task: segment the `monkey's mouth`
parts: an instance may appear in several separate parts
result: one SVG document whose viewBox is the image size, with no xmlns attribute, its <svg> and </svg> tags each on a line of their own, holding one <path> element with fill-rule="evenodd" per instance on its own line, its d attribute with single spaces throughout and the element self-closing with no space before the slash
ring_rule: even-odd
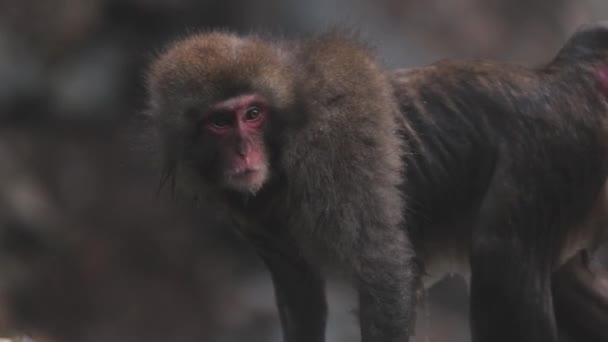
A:
<svg viewBox="0 0 608 342">
<path fill-rule="evenodd" d="M 244 168 L 240 169 L 233 170 L 229 173 L 229 177 L 232 178 L 240 178 L 250 176 L 255 174 L 259 172 L 261 170 L 254 168 Z"/>
<path fill-rule="evenodd" d="M 229 183 L 237 184 L 248 187 L 250 186 L 254 187 L 264 178 L 263 173 L 261 168 L 244 168 L 240 169 L 234 170 L 228 173 L 228 179 Z"/>
<path fill-rule="evenodd" d="M 256 194 L 255 193 L 259 190 L 263 184 L 266 176 L 265 175 L 264 168 L 242 168 L 244 169 L 234 170 L 227 175 L 226 184 L 229 188 L 239 191 Z"/>
</svg>

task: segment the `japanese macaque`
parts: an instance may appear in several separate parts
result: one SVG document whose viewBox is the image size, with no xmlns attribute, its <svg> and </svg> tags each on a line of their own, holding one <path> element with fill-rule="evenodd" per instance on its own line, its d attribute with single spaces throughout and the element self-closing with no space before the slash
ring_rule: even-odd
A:
<svg viewBox="0 0 608 342">
<path fill-rule="evenodd" d="M 219 205 L 257 249 L 272 273 L 285 342 L 323 342 L 327 311 L 321 266 L 334 261 L 351 275 L 359 295 L 359 312 L 362 342 L 406 342 L 410 336 L 417 287 L 443 271 L 470 273 L 472 340 L 520 342 L 557 341 L 558 333 L 553 306 L 552 275 L 582 248 L 592 247 L 605 236 L 607 156 L 608 26 L 599 24 L 579 30 L 551 63 L 536 69 L 484 61 L 445 61 L 412 70 L 386 71 L 367 48 L 347 34 L 331 33 L 300 41 L 279 41 L 220 32 L 194 35 L 171 46 L 153 63 L 149 76 L 150 111 L 162 140 L 165 178 L 179 193 L 204 205 Z"/>
</svg>

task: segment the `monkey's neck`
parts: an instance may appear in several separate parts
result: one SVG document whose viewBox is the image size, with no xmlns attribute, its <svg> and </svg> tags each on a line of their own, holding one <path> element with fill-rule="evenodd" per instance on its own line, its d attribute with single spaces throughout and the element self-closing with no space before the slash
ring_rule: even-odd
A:
<svg viewBox="0 0 608 342">
<path fill-rule="evenodd" d="M 577 112 L 576 106 L 582 106 L 584 103 L 592 108 L 596 108 L 600 113 L 608 113 L 608 58 L 604 63 L 584 64 L 580 66 L 575 66 L 553 73 L 550 84 L 557 86 L 562 92 L 565 85 L 571 85 L 575 84 L 577 86 L 570 86 L 569 92 L 576 95 L 579 100 L 576 104 L 571 104 L 573 114 Z"/>
<path fill-rule="evenodd" d="M 257 192 L 256 194 L 245 193 L 231 190 L 226 190 L 223 194 L 225 198 L 231 207 L 240 211 L 245 211 L 253 205 L 256 201 Z"/>
<path fill-rule="evenodd" d="M 224 193 L 224 197 L 233 209 L 237 210 L 243 214 L 250 217 L 258 217 L 265 216 L 279 196 L 276 196 L 281 192 L 280 180 L 274 179 L 265 184 L 257 193 L 247 193 L 230 190 L 226 190 Z"/>
</svg>

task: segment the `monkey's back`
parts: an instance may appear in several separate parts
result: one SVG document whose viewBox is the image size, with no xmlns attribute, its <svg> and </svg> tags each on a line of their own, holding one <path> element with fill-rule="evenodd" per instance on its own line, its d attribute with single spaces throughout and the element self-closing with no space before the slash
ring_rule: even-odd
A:
<svg viewBox="0 0 608 342">
<path fill-rule="evenodd" d="M 393 80 L 404 121 L 404 138 L 409 149 L 405 155 L 408 211 L 408 226 L 414 238 L 424 242 L 420 252 L 423 256 L 438 245 L 450 254 L 462 257 L 468 252 L 471 235 L 462 233 L 472 229 L 479 216 L 484 199 L 492 182 L 508 182 L 514 204 L 522 215 L 542 214 L 553 228 L 549 234 L 564 241 L 568 224 L 581 219 L 593 204 L 606 178 L 606 134 L 605 101 L 590 78 L 571 70 L 528 69 L 516 66 L 480 61 L 447 61 L 420 68 L 396 71 Z"/>
</svg>

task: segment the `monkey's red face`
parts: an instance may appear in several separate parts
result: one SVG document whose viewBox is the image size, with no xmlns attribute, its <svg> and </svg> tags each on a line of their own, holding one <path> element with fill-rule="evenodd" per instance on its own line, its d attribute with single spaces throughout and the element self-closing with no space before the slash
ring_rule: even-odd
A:
<svg viewBox="0 0 608 342">
<path fill-rule="evenodd" d="M 268 178 L 269 168 L 263 133 L 268 117 L 269 108 L 268 103 L 259 95 L 241 95 L 218 103 L 213 106 L 210 113 L 203 121 L 203 130 L 215 140 L 219 148 L 220 170 L 223 186 L 240 192 L 255 193 L 262 187 Z"/>
</svg>

